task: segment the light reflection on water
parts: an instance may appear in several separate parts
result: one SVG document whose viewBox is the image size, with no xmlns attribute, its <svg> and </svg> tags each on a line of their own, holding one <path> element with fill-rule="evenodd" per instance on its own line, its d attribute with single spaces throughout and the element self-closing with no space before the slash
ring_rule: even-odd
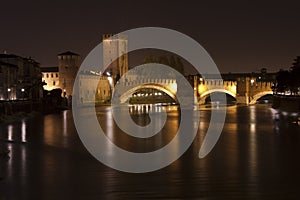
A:
<svg viewBox="0 0 300 200">
<path fill-rule="evenodd" d="M 13 126 L 12 125 L 8 125 L 8 135 L 7 139 L 8 141 L 12 141 L 13 139 L 12 140 L 13 136 Z"/>
<path fill-rule="evenodd" d="M 26 142 L 26 125 L 25 120 L 22 120 L 21 129 L 21 140 L 22 142 Z"/>
<path fill-rule="evenodd" d="M 129 174 L 116 171 L 101 164 L 90 155 L 82 145 L 74 126 L 71 111 L 65 111 L 60 114 L 53 114 L 0 126 L 0 145 L 10 149 L 10 160 L 0 163 L 0 177 L 5 177 L 0 182 L 0 199 L 47 199 L 51 196 L 51 199 L 86 199 L 90 197 L 100 199 L 174 199 L 217 198 L 224 199 L 239 198 L 260 199 L 266 197 L 274 199 L 281 197 L 288 198 L 299 196 L 300 178 L 300 163 L 298 158 L 300 151 L 300 128 L 294 124 L 288 124 L 275 120 L 273 111 L 265 105 L 246 106 L 232 106 L 225 108 L 210 108 L 200 107 L 200 120 L 198 134 L 186 154 L 169 166 L 159 171 L 145 174 Z M 97 112 L 99 121 L 111 141 L 120 146 L 133 151 L 142 152 L 154 150 L 165 145 L 173 139 L 179 125 L 179 110 L 177 106 L 134 105 L 128 108 L 133 119 L 141 123 L 148 123 L 147 114 L 166 111 L 168 117 L 167 122 L 160 133 L 151 138 L 143 139 L 135 139 L 122 132 L 114 123 L 110 107 L 97 107 Z M 225 126 L 219 141 L 211 153 L 203 159 L 198 158 L 199 150 L 210 121 L 210 109 L 227 109 L 227 116 Z M 107 146 L 107 151 L 113 154 L 111 146 Z M 179 149 L 175 148 L 174 153 Z M 23 191 L 18 193 L 14 191 Z"/>
</svg>

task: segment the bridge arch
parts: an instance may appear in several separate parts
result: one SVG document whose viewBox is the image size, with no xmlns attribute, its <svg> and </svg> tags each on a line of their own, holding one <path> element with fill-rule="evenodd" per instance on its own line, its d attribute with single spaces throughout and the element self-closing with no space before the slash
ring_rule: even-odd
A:
<svg viewBox="0 0 300 200">
<path fill-rule="evenodd" d="M 208 90 L 201 94 L 200 95 L 199 100 L 199 104 L 203 104 L 206 98 L 206 97 L 212 93 L 216 92 L 220 92 L 225 93 L 235 98 L 236 98 L 236 94 L 228 90 L 224 89 L 210 89 L 212 90 Z"/>
<path fill-rule="evenodd" d="M 139 85 L 128 90 L 120 96 L 120 103 L 124 103 L 137 91 L 141 89 L 155 89 L 163 92 L 170 96 L 173 99 L 177 102 L 178 102 L 176 95 L 170 88 L 164 86 L 159 84 L 154 84 L 153 83 L 149 84 Z"/>
<path fill-rule="evenodd" d="M 260 92 L 254 95 L 251 100 L 249 104 L 255 104 L 258 99 L 266 95 L 272 94 L 273 96 L 273 91 L 262 91 L 264 92 Z"/>
</svg>

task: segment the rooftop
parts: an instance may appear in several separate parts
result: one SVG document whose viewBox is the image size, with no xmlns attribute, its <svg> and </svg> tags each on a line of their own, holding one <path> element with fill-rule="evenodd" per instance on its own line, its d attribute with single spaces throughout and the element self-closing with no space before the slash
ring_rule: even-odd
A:
<svg viewBox="0 0 300 200">
<path fill-rule="evenodd" d="M 18 66 L 13 64 L 0 61 L 0 65 L 3 65 L 12 67 L 16 67 Z"/>
<path fill-rule="evenodd" d="M 79 56 L 79 54 L 69 51 L 64 52 L 57 55 L 59 56 L 64 55 L 74 55 Z"/>
<path fill-rule="evenodd" d="M 59 71 L 58 67 L 41 67 L 40 70 L 41 68 L 41 72 L 47 73 L 48 72 L 59 72 Z"/>
</svg>

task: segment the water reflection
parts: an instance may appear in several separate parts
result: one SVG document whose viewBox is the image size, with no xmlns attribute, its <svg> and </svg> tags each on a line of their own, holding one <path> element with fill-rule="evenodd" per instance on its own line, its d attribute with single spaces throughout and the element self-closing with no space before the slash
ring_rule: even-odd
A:
<svg viewBox="0 0 300 200">
<path fill-rule="evenodd" d="M 250 177 L 248 178 L 252 179 L 255 178 L 257 174 L 256 175 L 257 158 L 257 133 L 256 124 L 252 123 L 250 125 L 250 129 L 249 146 L 249 167 Z M 252 181 L 254 181 L 253 179 Z"/>
<path fill-rule="evenodd" d="M 13 141 L 13 126 L 12 125 L 8 125 L 8 135 L 7 140 L 9 141 Z"/>
<path fill-rule="evenodd" d="M 66 136 L 67 136 L 68 131 L 67 128 L 67 111 L 63 111 L 63 135 Z"/>
<path fill-rule="evenodd" d="M 250 122 L 252 123 L 256 123 L 257 118 L 256 115 L 256 106 L 249 106 L 250 114 Z"/>
<path fill-rule="evenodd" d="M 21 140 L 22 142 L 26 142 L 26 125 L 25 120 L 22 120 L 21 129 Z"/>
<path fill-rule="evenodd" d="M 200 160 L 198 154 L 210 122 L 211 108 L 200 108 L 200 120 L 198 134 L 189 150 L 178 160 L 167 167 L 156 172 L 144 174 L 134 174 L 122 173 L 104 166 L 92 157 L 84 148 L 76 132 L 73 122 L 71 111 L 66 111 L 59 114 L 53 114 L 0 126 L 0 145 L 11 150 L 9 160 L 0 166 L 4 179 L 0 181 L 0 199 L 46 199 L 50 197 L 54 199 L 85 199 L 90 197 L 97 199 L 200 199 L 229 199 L 236 198 L 261 199 L 267 196 L 271 198 L 283 197 L 287 199 L 299 197 L 300 177 L 300 163 L 297 159 L 300 151 L 300 127 L 293 124 L 286 125 L 274 120 L 274 113 L 265 105 L 248 106 L 233 106 L 227 107 L 227 119 L 221 136 L 216 146 L 208 156 Z M 99 122 L 112 142 L 123 148 L 136 152 L 147 152 L 158 149 L 167 144 L 173 139 L 177 132 L 180 116 L 178 106 L 144 105 L 137 105 L 127 108 L 134 118 L 141 123 L 147 123 L 147 114 L 166 111 L 168 119 L 161 132 L 153 137 L 144 139 L 136 139 L 125 134 L 118 128 L 113 120 L 110 107 L 97 107 Z M 179 147 L 179 140 L 177 147 L 171 150 L 176 153 Z M 114 154 L 108 145 L 108 153 Z M 275 132 L 276 122 L 278 127 Z"/>
</svg>

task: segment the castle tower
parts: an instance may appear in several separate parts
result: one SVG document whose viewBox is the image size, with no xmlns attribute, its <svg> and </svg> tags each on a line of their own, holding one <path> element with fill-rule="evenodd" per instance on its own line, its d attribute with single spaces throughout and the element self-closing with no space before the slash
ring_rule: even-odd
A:
<svg viewBox="0 0 300 200">
<path fill-rule="evenodd" d="M 80 66 L 80 57 L 78 54 L 68 51 L 57 55 L 59 56 L 58 57 L 58 61 L 59 75 L 59 86 L 63 91 L 63 96 L 68 96 L 72 95 L 74 82 L 76 77 L 76 75 Z"/>
<path fill-rule="evenodd" d="M 118 34 L 119 35 L 108 34 L 104 34 L 103 37 L 103 65 L 105 68 L 110 64 L 108 63 L 114 62 L 107 68 L 106 72 L 112 72 L 112 76 L 114 80 L 114 85 L 116 82 L 116 80 L 118 76 L 122 77 L 128 70 L 128 49 L 127 44 L 128 46 L 128 40 L 126 36 Z M 118 58 L 116 60 L 112 60 L 114 56 Z"/>
</svg>

